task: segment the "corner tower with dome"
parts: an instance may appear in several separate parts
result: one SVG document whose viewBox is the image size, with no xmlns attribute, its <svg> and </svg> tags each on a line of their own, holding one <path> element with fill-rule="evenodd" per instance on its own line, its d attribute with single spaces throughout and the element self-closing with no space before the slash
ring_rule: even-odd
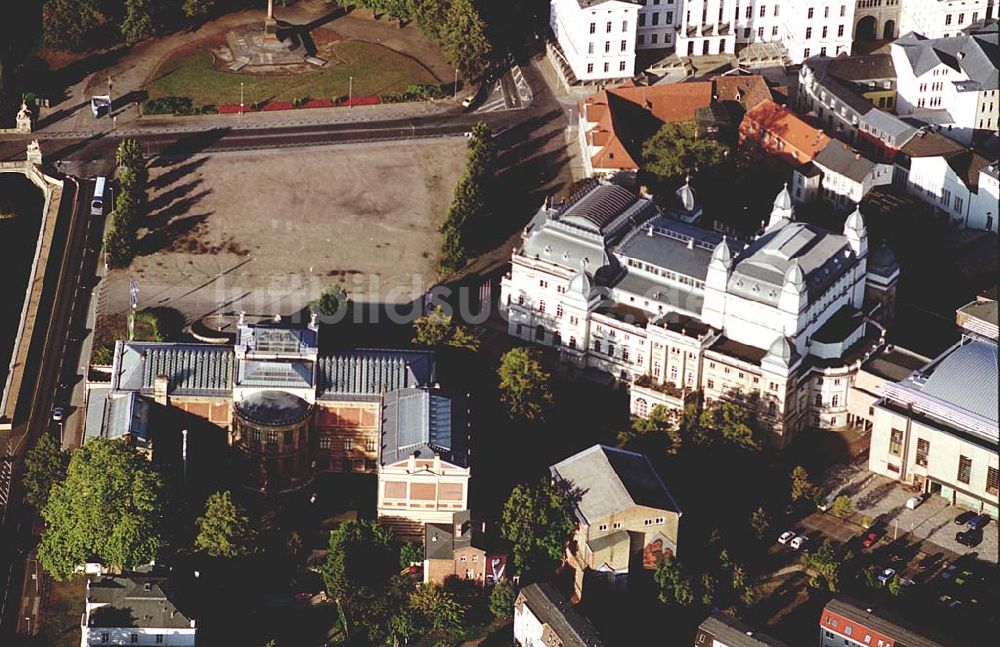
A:
<svg viewBox="0 0 1000 647">
<path fill-rule="evenodd" d="M 880 248 L 877 272 L 868 272 L 869 241 L 862 213 L 852 212 L 839 233 L 797 220 L 787 186 L 777 195 L 764 233 L 744 243 L 687 224 L 675 208 L 662 213 L 649 201 L 613 184 L 594 182 L 563 204 L 542 208 L 523 233 L 523 246 L 514 252 L 510 274 L 502 282 L 501 300 L 508 313 L 509 334 L 559 348 L 563 359 L 585 371 L 599 370 L 629 385 L 632 411 L 643 416 L 656 404 L 680 408 L 699 391 L 708 399 L 738 399 L 753 407 L 772 430 L 772 440 L 781 446 L 803 427 L 837 428 L 847 425 L 847 395 L 851 377 L 864 358 L 884 341 L 883 317 L 890 308 L 899 272 L 890 251 Z M 699 209 L 693 192 L 678 192 L 685 214 Z"/>
</svg>

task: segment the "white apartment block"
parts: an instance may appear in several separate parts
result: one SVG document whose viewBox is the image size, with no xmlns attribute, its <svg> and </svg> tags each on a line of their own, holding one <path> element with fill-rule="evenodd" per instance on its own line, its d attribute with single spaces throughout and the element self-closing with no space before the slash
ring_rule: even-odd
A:
<svg viewBox="0 0 1000 647">
<path fill-rule="evenodd" d="M 968 336 L 934 360 L 901 381 L 884 384 L 882 392 L 883 397 L 875 404 L 870 449 L 869 470 L 918 487 L 923 491 L 941 496 L 953 504 L 997 516 L 1000 491 L 1000 464 L 998 460 L 997 345 L 994 340 Z"/>
<path fill-rule="evenodd" d="M 795 221 L 794 210 L 787 188 L 778 196 L 766 230 L 749 245 L 667 218 L 648 200 L 610 183 L 593 183 L 563 204 L 541 209 L 524 231 L 522 246 L 512 254 L 510 273 L 501 281 L 501 302 L 508 312 L 509 334 L 558 348 L 564 361 L 581 369 L 601 371 L 631 385 L 631 411 L 644 416 L 654 404 L 681 408 L 690 394 L 700 390 L 710 399 L 728 398 L 752 403 L 773 432 L 771 440 L 781 445 L 805 425 L 832 428 L 847 426 L 847 395 L 852 376 L 868 353 L 881 342 L 881 327 L 868 323 L 866 297 L 874 289 L 893 291 L 899 267 L 868 268 L 868 239 L 862 216 L 855 210 L 840 234 Z"/>
<path fill-rule="evenodd" d="M 817 199 L 825 199 L 839 212 L 847 212 L 857 206 L 874 187 L 892 184 L 893 166 L 889 164 L 873 162 L 843 142 L 833 139 L 811 162 L 793 170 L 793 195 L 796 203 L 807 203 Z"/>
<path fill-rule="evenodd" d="M 635 51 L 643 49 L 673 49 L 681 56 L 712 55 L 735 52 L 736 46 L 754 43 L 779 42 L 785 46 L 791 63 L 798 63 L 813 55 L 835 56 L 850 52 L 854 25 L 855 0 L 551 0 L 550 26 L 564 58 L 578 81 L 587 82 L 628 78 L 641 71 L 635 69 Z"/>
<path fill-rule="evenodd" d="M 629 78 L 635 74 L 635 51 L 637 18 L 640 6 L 637 0 L 551 0 L 550 26 L 566 60 L 577 80 L 585 82 L 599 80 Z"/>
<path fill-rule="evenodd" d="M 1000 94 L 998 90 L 997 56 L 998 38 L 996 30 L 988 33 L 966 34 L 930 39 L 911 33 L 905 35 L 892 44 L 891 54 L 897 77 L 897 114 L 922 118 L 942 126 L 942 133 L 967 146 L 984 136 L 995 136 L 1000 120 Z"/>
<path fill-rule="evenodd" d="M 958 35 L 972 24 L 990 17 L 995 13 L 995 0 L 902 0 L 900 15 L 900 34 L 914 32 L 928 38 L 940 38 Z"/>
</svg>

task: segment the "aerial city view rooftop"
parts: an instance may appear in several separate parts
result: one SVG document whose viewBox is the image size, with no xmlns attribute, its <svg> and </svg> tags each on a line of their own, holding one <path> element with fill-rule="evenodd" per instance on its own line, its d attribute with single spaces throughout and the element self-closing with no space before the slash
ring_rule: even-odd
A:
<svg viewBox="0 0 1000 647">
<path fill-rule="evenodd" d="M 410 647 L 958 647 L 984 644 L 1000 633 L 1000 432 L 998 370 L 1000 275 L 1000 7 L 991 0 L 29 0 L 7 3 L 0 26 L 0 252 L 6 272 L 0 354 L 0 646 Z"/>
</svg>

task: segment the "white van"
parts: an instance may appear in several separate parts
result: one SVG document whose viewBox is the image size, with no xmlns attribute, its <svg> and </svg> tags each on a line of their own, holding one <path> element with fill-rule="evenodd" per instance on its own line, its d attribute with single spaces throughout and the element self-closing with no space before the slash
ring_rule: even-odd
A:
<svg viewBox="0 0 1000 647">
<path fill-rule="evenodd" d="M 96 216 L 102 216 L 104 213 L 104 205 L 106 185 L 107 183 L 106 177 L 97 177 L 93 198 L 91 205 L 91 215 Z"/>
</svg>

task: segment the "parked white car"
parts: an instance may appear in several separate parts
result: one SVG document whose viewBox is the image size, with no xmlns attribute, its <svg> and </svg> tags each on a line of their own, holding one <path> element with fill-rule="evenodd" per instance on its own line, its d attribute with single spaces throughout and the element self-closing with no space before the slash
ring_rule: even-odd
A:
<svg viewBox="0 0 1000 647">
<path fill-rule="evenodd" d="M 894 578 L 896 574 L 896 570 L 892 568 L 886 568 L 879 574 L 878 579 L 879 583 L 885 586 L 888 582 Z"/>
<path fill-rule="evenodd" d="M 783 544 L 787 544 L 791 539 L 795 537 L 795 533 L 792 531 L 785 531 L 779 535 L 778 539 L 778 543 Z"/>
<path fill-rule="evenodd" d="M 917 508 L 926 498 L 922 495 L 918 496 L 912 497 L 905 502 L 905 507 L 912 510 Z"/>
<path fill-rule="evenodd" d="M 825 512 L 831 508 L 835 499 L 835 495 L 831 493 L 826 496 L 822 502 L 818 505 L 818 509 L 823 512 Z"/>
<path fill-rule="evenodd" d="M 802 548 L 809 541 L 809 537 L 804 535 L 800 535 L 795 537 L 791 540 L 789 544 L 792 548 L 797 550 Z"/>
</svg>

